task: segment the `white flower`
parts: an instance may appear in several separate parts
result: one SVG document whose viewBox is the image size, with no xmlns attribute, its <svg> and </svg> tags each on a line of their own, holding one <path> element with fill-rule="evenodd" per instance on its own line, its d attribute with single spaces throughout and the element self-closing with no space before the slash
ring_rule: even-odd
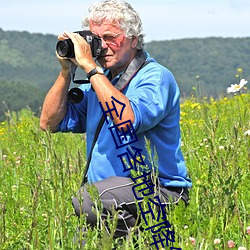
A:
<svg viewBox="0 0 250 250">
<path fill-rule="evenodd" d="M 189 238 L 192 245 L 195 245 L 196 243 L 196 239 L 192 237 Z"/>
<path fill-rule="evenodd" d="M 246 229 L 246 232 L 249 236 L 250 234 L 250 227 L 249 225 Z"/>
<path fill-rule="evenodd" d="M 246 136 L 250 136 L 250 130 L 248 130 L 244 132 L 245 137 Z"/>
<path fill-rule="evenodd" d="M 240 250 L 248 250 L 244 247 L 241 246 L 237 249 Z"/>
<path fill-rule="evenodd" d="M 221 242 L 222 241 L 218 238 L 216 239 L 214 239 L 214 244 L 220 244 Z"/>
<path fill-rule="evenodd" d="M 20 213 L 23 214 L 25 211 L 24 207 L 21 207 L 20 209 Z"/>
<path fill-rule="evenodd" d="M 238 84 L 231 84 L 231 86 L 227 88 L 227 93 L 233 93 L 237 92 L 243 88 L 246 84 L 248 81 L 244 80 L 246 79 L 241 79 L 240 83 Z"/>
</svg>

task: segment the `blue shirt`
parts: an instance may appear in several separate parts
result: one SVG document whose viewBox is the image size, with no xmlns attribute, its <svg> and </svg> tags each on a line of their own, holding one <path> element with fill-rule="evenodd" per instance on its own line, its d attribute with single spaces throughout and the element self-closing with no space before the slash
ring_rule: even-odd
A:
<svg viewBox="0 0 250 250">
<path fill-rule="evenodd" d="M 107 116 L 108 122 L 104 123 L 94 148 L 88 172 L 88 182 L 94 182 L 99 181 L 111 176 L 121 176 L 128 177 L 131 173 L 123 166 L 124 158 L 128 164 L 129 158 L 125 158 L 137 152 L 138 152 L 146 158 L 142 162 L 151 169 L 155 158 L 158 162 L 156 165 L 160 181 L 163 186 L 186 187 L 191 187 L 191 181 L 187 176 L 187 170 L 181 150 L 180 126 L 179 122 L 180 116 L 179 89 L 175 80 L 171 72 L 147 55 L 147 59 L 151 62 L 137 72 L 129 84 L 122 92 L 130 101 L 134 113 L 135 119 L 130 134 L 125 135 L 126 139 L 127 145 L 123 146 L 117 142 L 119 140 L 112 137 L 112 132 L 115 136 L 115 126 L 110 118 Z M 65 117 L 58 127 L 58 131 L 79 133 L 86 132 L 87 138 L 87 156 L 89 154 L 97 126 L 102 115 L 102 110 L 96 95 L 92 89 L 90 84 L 85 84 L 80 86 L 84 94 L 83 100 L 77 104 L 68 102 L 67 112 Z M 145 137 L 150 143 L 150 151 L 146 149 L 146 142 Z M 111 83 L 115 85 L 121 75 L 119 75 Z M 151 158 L 147 153 L 151 151 Z M 157 155 L 153 155 L 155 151 Z M 116 102 L 115 105 L 120 105 Z"/>
</svg>

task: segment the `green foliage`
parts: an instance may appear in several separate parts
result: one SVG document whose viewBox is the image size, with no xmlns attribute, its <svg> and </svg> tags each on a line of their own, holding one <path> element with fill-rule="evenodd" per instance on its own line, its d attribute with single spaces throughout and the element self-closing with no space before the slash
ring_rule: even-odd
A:
<svg viewBox="0 0 250 250">
<path fill-rule="evenodd" d="M 54 81 L 60 68 L 55 55 L 55 47 L 57 40 L 56 36 L 51 35 L 31 34 L 27 32 L 6 31 L 0 30 L 0 78 L 9 81 L 28 82 L 45 90 L 47 90 Z"/>
<path fill-rule="evenodd" d="M 5 119 L 6 115 L 9 111 L 10 110 L 15 111 L 19 111 L 21 106 L 22 107 L 27 107 L 33 111 L 37 115 L 39 115 L 42 104 L 44 99 L 45 93 L 45 91 L 40 90 L 39 87 L 28 82 L 26 82 L 26 83 L 22 81 L 18 82 L 8 82 L 4 80 L 0 80 L 0 121 L 3 121 Z M 41 93 L 38 96 L 37 93 Z"/>
<path fill-rule="evenodd" d="M 250 224 L 250 181 L 250 114 L 249 110 L 250 94 L 243 94 L 217 100 L 211 99 L 198 100 L 194 98 L 186 100 L 181 106 L 181 122 L 183 143 L 182 148 L 193 183 L 193 187 L 190 192 L 190 203 L 186 208 L 182 203 L 169 209 L 168 219 L 175 232 L 175 246 L 186 250 L 197 249 L 211 250 L 227 249 L 227 241 L 234 240 L 236 250 L 240 245 L 250 249 L 250 235 L 246 234 L 246 229 Z M 75 228 L 87 226 L 84 214 L 79 221 L 74 215 L 71 198 L 77 191 L 82 180 L 83 169 L 85 164 L 85 141 L 82 135 L 76 134 L 55 134 L 45 133 L 39 130 L 38 119 L 30 110 L 25 109 L 20 112 L 8 114 L 7 119 L 0 124 L 0 249 L 80 249 L 79 240 L 83 236 Z M 151 249 L 152 235 L 150 231 L 133 230 L 126 240 L 120 239 L 112 240 L 99 220 L 100 230 L 90 228 L 85 234 L 88 240 L 86 249 L 105 249 L 110 250 L 112 246 L 122 250 L 143 249 Z M 107 219 L 112 233 L 117 225 L 116 217 L 112 220 Z M 95 213 L 100 213 L 101 205 L 96 197 L 95 202 Z M 220 239 L 220 243 L 214 244 L 214 239 Z M 149 226 L 156 225 L 151 219 Z M 91 193 L 96 196 L 94 188 Z"/>
<path fill-rule="evenodd" d="M 71 205 L 71 196 L 78 189 L 83 169 L 84 161 L 84 151 L 85 143 L 81 135 L 63 136 L 53 135 L 41 132 L 38 127 L 38 119 L 28 110 L 24 110 L 17 114 L 12 113 L 6 122 L 2 122 L 0 130 L 0 167 L 1 171 L 0 182 L 0 249 L 70 249 L 65 247 L 65 241 L 60 239 L 70 238 L 67 244 L 72 241 L 75 231 L 76 219 L 73 213 Z M 58 148 L 59 144 L 63 147 Z"/>
</svg>

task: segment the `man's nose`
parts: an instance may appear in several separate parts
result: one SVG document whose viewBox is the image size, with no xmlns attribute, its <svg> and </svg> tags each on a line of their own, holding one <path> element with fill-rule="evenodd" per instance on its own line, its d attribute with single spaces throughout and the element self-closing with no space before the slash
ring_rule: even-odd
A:
<svg viewBox="0 0 250 250">
<path fill-rule="evenodd" d="M 108 48 L 108 46 L 104 39 L 102 38 L 101 37 L 102 45 L 103 50 L 104 49 Z"/>
</svg>

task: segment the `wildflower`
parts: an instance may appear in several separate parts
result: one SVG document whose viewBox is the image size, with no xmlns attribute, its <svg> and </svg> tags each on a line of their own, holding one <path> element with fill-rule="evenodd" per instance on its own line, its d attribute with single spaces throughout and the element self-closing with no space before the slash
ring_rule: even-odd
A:
<svg viewBox="0 0 250 250">
<path fill-rule="evenodd" d="M 191 106 L 192 109 L 201 109 L 201 107 L 199 103 L 192 103 Z"/>
<path fill-rule="evenodd" d="M 246 232 L 249 236 L 250 234 L 250 227 L 249 225 L 246 229 Z"/>
<path fill-rule="evenodd" d="M 234 248 L 235 244 L 233 240 L 229 240 L 228 243 L 228 248 Z"/>
<path fill-rule="evenodd" d="M 25 211 L 24 207 L 21 207 L 20 209 L 20 213 L 23 214 Z"/>
<path fill-rule="evenodd" d="M 195 245 L 196 243 L 196 239 L 192 237 L 189 238 L 192 245 Z"/>
<path fill-rule="evenodd" d="M 250 130 L 248 130 L 244 132 L 245 137 L 246 136 L 250 136 Z"/>
<path fill-rule="evenodd" d="M 44 212 L 42 215 L 42 216 L 45 222 L 46 221 L 48 220 L 48 214 Z"/>
<path fill-rule="evenodd" d="M 197 180 L 196 183 L 197 185 L 201 185 L 203 183 L 199 180 Z"/>
<path fill-rule="evenodd" d="M 239 91 L 245 86 L 248 81 L 244 80 L 246 79 L 241 79 L 240 83 L 238 84 L 231 84 L 231 86 L 227 88 L 227 93 L 234 93 Z"/>
<path fill-rule="evenodd" d="M 224 146 L 220 145 L 219 148 L 219 150 L 224 150 Z"/>
<path fill-rule="evenodd" d="M 17 185 L 13 185 L 12 187 L 12 191 L 15 192 L 17 189 Z"/>
<path fill-rule="evenodd" d="M 214 244 L 220 244 L 221 240 L 217 238 L 215 239 L 214 240 Z"/>
<path fill-rule="evenodd" d="M 248 250 L 244 247 L 241 246 L 237 249 L 240 250 Z"/>
<path fill-rule="evenodd" d="M 243 68 L 241 67 L 240 67 L 237 69 L 238 73 L 242 73 L 243 72 Z"/>
</svg>

